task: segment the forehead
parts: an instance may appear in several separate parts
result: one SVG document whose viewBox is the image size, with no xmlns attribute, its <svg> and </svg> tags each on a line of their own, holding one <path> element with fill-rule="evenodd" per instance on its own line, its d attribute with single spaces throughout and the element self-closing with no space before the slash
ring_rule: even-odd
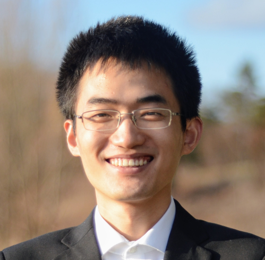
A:
<svg viewBox="0 0 266 260">
<path fill-rule="evenodd" d="M 112 105 L 129 106 L 136 106 L 140 100 L 152 103 L 159 103 L 172 109 L 176 109 L 178 107 L 178 103 L 174 95 L 170 78 L 163 70 L 155 67 L 149 67 L 144 64 L 140 67 L 133 69 L 120 63 L 110 62 L 103 66 L 101 62 L 99 62 L 92 68 L 88 68 L 84 73 L 79 83 L 78 90 L 76 109 L 80 108 L 85 109 L 93 108 L 97 105 L 103 105 L 104 101 L 108 100 L 112 101 Z M 152 96 L 158 98 L 146 98 Z"/>
</svg>

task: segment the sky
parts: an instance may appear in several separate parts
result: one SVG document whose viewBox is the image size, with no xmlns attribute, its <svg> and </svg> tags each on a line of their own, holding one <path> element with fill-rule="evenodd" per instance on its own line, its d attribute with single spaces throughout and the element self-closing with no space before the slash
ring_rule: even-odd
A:
<svg viewBox="0 0 266 260">
<path fill-rule="evenodd" d="M 265 21 L 264 17 L 265 9 L 264 0 L 155 0 L 96 0 L 25 0 L 21 0 L 21 16 L 31 16 L 34 23 L 39 24 L 39 42 L 32 51 L 34 59 L 40 59 L 43 64 L 49 67 L 59 67 L 63 55 L 70 40 L 81 31 L 84 31 L 100 22 L 104 22 L 113 17 L 124 15 L 139 15 L 163 25 L 173 31 L 193 47 L 201 75 L 203 88 L 203 103 L 209 103 L 216 102 L 217 97 L 223 89 L 229 89 L 236 84 L 237 74 L 244 63 L 250 62 L 254 68 L 255 76 L 257 80 L 259 94 L 264 96 L 265 74 Z M 55 53 L 48 55 L 46 50 L 41 49 L 41 43 L 50 38 L 49 33 L 58 23 L 55 17 L 59 17 L 59 11 L 62 18 L 60 44 Z M 3 12 L 12 13 L 12 6 Z M 9 0 L 0 0 L 0 8 L 2 3 Z M 20 31 L 24 31 L 25 25 Z"/>
</svg>

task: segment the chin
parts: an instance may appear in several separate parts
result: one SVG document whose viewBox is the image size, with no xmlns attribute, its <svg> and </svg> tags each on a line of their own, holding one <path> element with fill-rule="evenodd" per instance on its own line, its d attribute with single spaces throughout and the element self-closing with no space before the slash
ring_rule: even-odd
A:
<svg viewBox="0 0 266 260">
<path fill-rule="evenodd" d="M 124 189 L 117 191 L 113 191 L 112 195 L 111 196 L 113 200 L 124 202 L 135 202 L 144 200 L 152 196 L 148 190 L 147 188 L 140 189 L 140 187 L 139 187 L 136 189 L 132 189 L 132 187 L 128 187 Z"/>
</svg>

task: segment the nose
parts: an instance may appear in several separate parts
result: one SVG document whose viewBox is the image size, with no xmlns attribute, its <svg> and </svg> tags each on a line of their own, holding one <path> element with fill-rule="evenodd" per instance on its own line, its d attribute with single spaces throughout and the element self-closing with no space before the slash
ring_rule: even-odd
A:
<svg viewBox="0 0 266 260">
<path fill-rule="evenodd" d="M 116 146 L 122 147 L 127 149 L 131 149 L 137 146 L 138 146 L 142 145 L 145 141 L 145 136 L 143 132 L 135 126 L 134 121 L 133 123 L 132 113 L 123 113 L 121 119 L 119 127 L 116 130 L 110 137 L 110 141 Z"/>
</svg>

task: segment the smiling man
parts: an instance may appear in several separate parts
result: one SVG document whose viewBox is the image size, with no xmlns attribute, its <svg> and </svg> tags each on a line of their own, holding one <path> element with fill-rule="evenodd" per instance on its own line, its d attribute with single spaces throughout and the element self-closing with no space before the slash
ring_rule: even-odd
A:
<svg viewBox="0 0 266 260">
<path fill-rule="evenodd" d="M 64 125 L 69 149 L 74 156 L 80 157 L 87 177 L 95 189 L 97 206 L 88 218 L 80 226 L 50 233 L 4 250 L 0 255 L 0 259 L 78 260 L 144 259 L 162 260 L 217 259 L 264 259 L 264 240 L 253 235 L 195 219 L 182 208 L 180 204 L 171 197 L 171 184 L 180 160 L 182 156 L 191 153 L 198 143 L 202 132 L 202 122 L 198 115 L 201 87 L 199 72 L 195 64 L 193 51 L 177 36 L 159 25 L 138 17 L 119 17 L 81 33 L 72 40 L 62 62 L 57 84 L 57 98 L 61 109 L 66 118 Z"/>
</svg>

